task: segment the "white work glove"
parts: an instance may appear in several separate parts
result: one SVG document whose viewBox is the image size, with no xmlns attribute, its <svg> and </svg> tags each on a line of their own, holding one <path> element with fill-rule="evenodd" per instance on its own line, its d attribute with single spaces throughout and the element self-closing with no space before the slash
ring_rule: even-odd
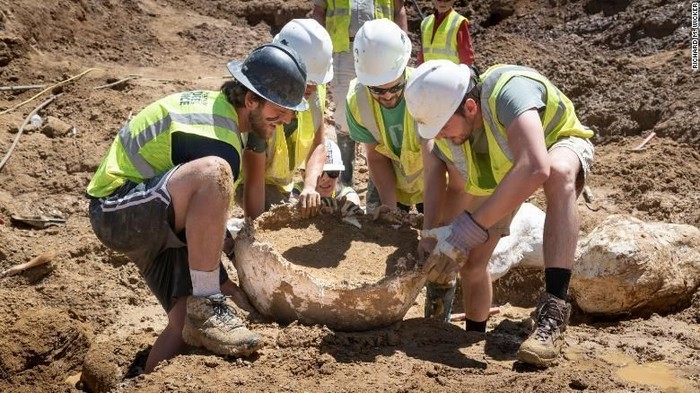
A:
<svg viewBox="0 0 700 393">
<path fill-rule="evenodd" d="M 340 210 L 342 217 L 357 216 L 366 214 L 363 209 L 359 206 L 353 202 L 347 199 L 347 197 L 342 197 L 340 201 L 341 206 Z"/>
<path fill-rule="evenodd" d="M 469 212 L 463 212 L 450 225 L 422 231 L 420 235 L 424 238 L 434 238 L 438 241 L 427 260 L 423 270 L 426 272 L 428 281 L 443 284 L 450 282 L 466 261 L 470 249 L 477 245 L 485 243 L 488 239 L 488 232 L 471 218 Z"/>
</svg>

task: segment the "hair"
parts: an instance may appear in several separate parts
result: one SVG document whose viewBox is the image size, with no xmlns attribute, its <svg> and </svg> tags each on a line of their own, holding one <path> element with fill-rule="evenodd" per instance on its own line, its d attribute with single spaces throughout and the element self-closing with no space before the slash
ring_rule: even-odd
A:
<svg viewBox="0 0 700 393">
<path fill-rule="evenodd" d="M 236 108 L 241 108 L 245 106 L 245 99 L 246 93 L 250 92 L 254 94 L 254 99 L 258 101 L 264 101 L 264 99 L 258 95 L 253 92 L 239 81 L 237 80 L 230 80 L 232 81 L 227 81 L 221 86 L 220 90 L 226 97 L 229 102 Z"/>
<path fill-rule="evenodd" d="M 471 75 L 469 85 L 474 87 L 467 90 L 462 99 L 460 103 L 454 113 L 454 115 L 465 117 L 464 108 L 467 99 L 472 99 L 479 105 L 480 101 L 482 87 L 482 83 L 481 85 L 480 80 L 479 70 L 475 66 L 471 66 Z"/>
</svg>

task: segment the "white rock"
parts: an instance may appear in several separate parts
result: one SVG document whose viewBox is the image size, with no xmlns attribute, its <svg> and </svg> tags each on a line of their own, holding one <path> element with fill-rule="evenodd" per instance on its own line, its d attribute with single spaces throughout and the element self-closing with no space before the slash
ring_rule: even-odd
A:
<svg viewBox="0 0 700 393">
<path fill-rule="evenodd" d="M 503 276 L 512 268 L 519 265 L 542 268 L 544 265 L 542 246 L 542 241 L 545 213 L 537 207 L 529 203 L 524 203 L 514 217 L 510 229 L 510 235 L 501 239 L 495 249 L 489 263 L 489 271 L 491 274 L 491 280 L 495 280 Z"/>
<path fill-rule="evenodd" d="M 692 295 L 700 284 L 700 229 L 693 226 L 663 223 L 646 223 L 630 216 L 614 215 L 609 217 L 579 243 L 570 292 L 581 309 L 590 313 L 605 314 L 662 312 L 671 310 L 682 300 Z"/>
</svg>

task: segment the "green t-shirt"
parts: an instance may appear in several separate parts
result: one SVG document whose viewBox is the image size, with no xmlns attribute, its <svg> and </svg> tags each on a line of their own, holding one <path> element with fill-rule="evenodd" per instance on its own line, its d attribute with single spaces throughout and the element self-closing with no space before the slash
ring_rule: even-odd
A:
<svg viewBox="0 0 700 393">
<path fill-rule="evenodd" d="M 390 148 L 398 156 L 400 155 L 403 138 L 404 128 L 404 116 L 406 108 L 405 99 L 402 98 L 398 105 L 394 108 L 389 109 L 381 106 L 381 114 L 385 130 L 387 130 Z M 346 103 L 346 112 L 350 138 L 356 142 L 365 143 L 379 143 L 382 141 L 377 141 L 368 129 L 360 125 L 354 117 Z M 373 121 L 373 119 L 362 119 L 366 121 Z"/>
</svg>

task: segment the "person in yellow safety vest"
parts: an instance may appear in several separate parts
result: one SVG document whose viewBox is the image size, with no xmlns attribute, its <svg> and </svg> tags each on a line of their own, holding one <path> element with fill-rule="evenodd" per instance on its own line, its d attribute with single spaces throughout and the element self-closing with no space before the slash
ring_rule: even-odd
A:
<svg viewBox="0 0 700 393">
<path fill-rule="evenodd" d="M 242 152 L 246 135 L 253 133 L 262 138 L 270 137 L 278 124 L 291 122 L 294 111 L 306 110 L 307 104 L 303 97 L 306 83 L 306 70 L 297 53 L 285 46 L 269 44 L 254 49 L 244 61 L 231 61 L 227 67 L 236 80 L 224 83 L 219 91 L 191 91 L 170 95 L 147 106 L 122 127 L 87 187 L 90 221 L 95 234 L 108 248 L 127 255 L 136 265 L 147 284 L 168 315 L 168 324 L 153 345 L 146 362 L 145 372 L 151 372 L 159 362 L 176 356 L 189 345 L 202 346 L 217 354 L 245 357 L 263 346 L 262 336 L 248 330 L 224 295 L 231 296 L 239 306 L 246 307 L 246 297 L 229 279 L 220 261 L 235 184 L 244 160 Z"/>
<path fill-rule="evenodd" d="M 456 0 L 432 0 L 435 12 L 424 19 L 421 23 L 421 40 L 422 46 L 415 64 L 419 65 L 428 60 L 445 59 L 457 63 L 472 65 L 474 61 L 474 54 L 471 36 L 469 30 L 469 21 L 452 8 Z"/>
<path fill-rule="evenodd" d="M 533 330 L 516 355 L 520 361 L 542 367 L 551 366 L 558 359 L 571 309 L 566 299 L 579 231 L 579 221 L 576 200 L 581 192 L 593 161 L 594 148 L 590 140 L 595 133 L 580 123 L 571 101 L 545 77 L 531 68 L 512 65 L 495 65 L 478 78 L 469 67 L 442 60 L 431 60 L 419 66 L 409 81 L 406 90 L 407 106 L 418 122 L 420 135 L 429 141 L 425 142 L 426 198 L 426 217 L 419 252 L 432 251 L 425 264 L 428 281 L 443 285 L 452 281 L 456 273 L 460 273 L 463 285 L 467 330 L 485 331 L 492 295 L 491 282 L 487 267 L 490 258 L 501 236 L 506 235 L 515 210 L 539 187 L 543 187 L 547 205 L 544 229 L 545 290 L 538 303 Z M 445 191 L 445 171 L 464 184 L 464 197 L 449 205 L 440 194 Z"/>
<path fill-rule="evenodd" d="M 325 29 L 313 19 L 294 19 L 287 23 L 273 39 L 274 43 L 289 46 L 297 52 L 305 63 L 308 75 L 306 89 L 304 95 L 309 104 L 307 111 L 299 112 L 289 125 L 278 125 L 272 136 L 266 140 L 251 134 L 244 152 L 244 171 L 242 192 L 238 192 L 237 199 L 242 199 L 245 215 L 254 218 L 270 208 L 271 204 L 279 204 L 287 201 L 293 186 L 293 177 L 300 166 L 305 164 L 306 170 L 304 179 L 307 187 L 299 197 L 299 204 L 303 217 L 315 216 L 321 207 L 321 200 L 316 188 L 316 180 L 321 173 L 325 155 L 324 141 L 325 127 L 323 116 L 325 110 L 326 84 L 332 80 L 333 76 L 331 39 Z"/>
<path fill-rule="evenodd" d="M 378 198 L 372 197 L 372 189 L 368 188 L 367 205 L 374 204 L 376 198 L 379 206 L 375 214 L 398 208 L 407 211 L 415 204 L 418 211 L 422 213 L 423 175 L 423 167 L 421 155 L 421 148 L 414 119 L 406 109 L 403 91 L 407 78 L 413 70 L 407 66 L 411 51 L 411 42 L 405 32 L 386 19 L 366 22 L 358 32 L 354 42 L 355 64 L 357 78 L 352 81 L 347 99 L 347 117 L 351 138 L 357 142 L 364 143 L 367 153 L 370 180 L 374 185 Z"/>
<path fill-rule="evenodd" d="M 377 19 L 387 19 L 392 21 L 408 34 L 407 15 L 403 0 L 371 0 L 367 1 L 353 0 L 313 0 L 313 6 L 312 17 L 325 27 L 330 34 L 333 45 L 333 62 L 335 73 L 334 81 L 330 86 L 335 108 L 334 117 L 337 139 L 345 168 L 341 176 L 341 182 L 349 186 L 353 186 L 353 168 L 356 144 L 349 136 L 349 130 L 346 118 L 345 101 L 351 80 L 356 77 L 352 49 L 352 45 L 358 31 L 365 22 Z"/>
<path fill-rule="evenodd" d="M 360 206 L 360 198 L 356 191 L 351 187 L 342 185 L 339 181 L 339 177 L 344 168 L 339 147 L 335 142 L 327 139 L 325 143 L 326 157 L 322 173 L 317 177 L 316 190 L 322 199 L 324 208 L 329 208 L 330 212 L 339 210 L 342 216 L 361 215 L 365 213 Z M 298 200 L 306 187 L 304 182 L 298 182 L 294 184 L 290 199 Z"/>
</svg>

